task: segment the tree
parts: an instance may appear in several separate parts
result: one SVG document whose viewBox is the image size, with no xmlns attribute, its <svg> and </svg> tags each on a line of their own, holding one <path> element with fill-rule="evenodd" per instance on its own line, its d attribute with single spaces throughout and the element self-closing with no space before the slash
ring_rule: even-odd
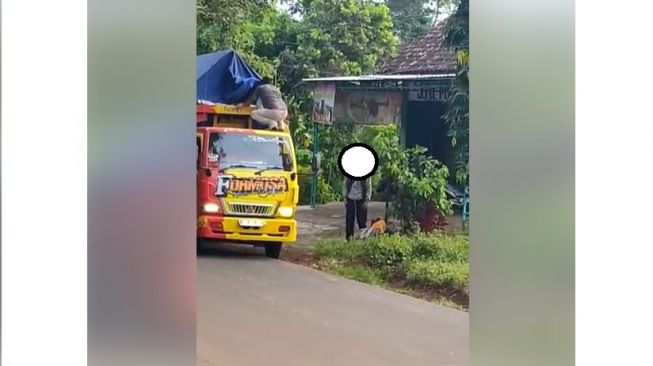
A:
<svg viewBox="0 0 653 366">
<path fill-rule="evenodd" d="M 455 156 L 455 177 L 458 182 L 464 184 L 469 181 L 469 81 L 468 77 L 469 67 L 469 0 L 461 0 L 456 12 L 448 20 L 445 38 L 450 47 L 455 49 L 457 61 L 457 72 L 456 79 L 451 89 L 451 94 L 448 101 L 448 108 L 443 120 L 447 123 Z"/>
<path fill-rule="evenodd" d="M 244 25 L 258 15 L 270 4 L 265 0 L 241 0 L 237 1 L 227 0 L 197 0 L 196 4 L 197 8 L 197 50 L 198 54 L 210 52 L 229 47 L 235 48 L 247 42 L 249 35 L 244 32 Z"/>
<path fill-rule="evenodd" d="M 425 34 L 431 25 L 432 21 L 432 11 L 426 7 L 432 0 L 387 0 L 386 4 L 390 9 L 394 25 L 394 33 L 402 43 L 407 43 L 411 42 Z"/>
<path fill-rule="evenodd" d="M 253 25 L 264 27 L 265 22 L 270 20 L 276 11 L 271 1 L 265 0 L 197 0 L 197 53 L 201 54 L 231 48 L 236 50 L 263 76 L 273 76 L 275 71 L 274 62 L 258 55 L 254 52 L 258 39 L 263 33 L 254 31 Z"/>
<path fill-rule="evenodd" d="M 296 55 L 300 64 L 296 66 L 305 69 L 309 76 L 317 76 L 321 74 L 334 75 L 359 75 L 363 73 L 373 72 L 382 62 L 393 56 L 396 50 L 397 41 L 393 34 L 393 25 L 389 10 L 386 5 L 367 0 L 303 0 L 299 8 L 302 18 L 297 39 Z"/>
<path fill-rule="evenodd" d="M 394 26 L 394 33 L 403 44 L 412 42 L 425 34 L 441 17 L 449 14 L 451 10 L 455 7 L 459 0 L 386 0 L 385 3 L 390 9 Z"/>
</svg>

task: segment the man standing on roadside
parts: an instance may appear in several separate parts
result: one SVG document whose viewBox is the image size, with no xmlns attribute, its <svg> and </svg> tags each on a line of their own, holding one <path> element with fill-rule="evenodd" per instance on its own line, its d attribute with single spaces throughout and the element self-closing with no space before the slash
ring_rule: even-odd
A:
<svg viewBox="0 0 653 366">
<path fill-rule="evenodd" d="M 371 197 L 371 178 L 367 178 L 363 180 L 354 180 L 345 176 L 343 187 L 343 196 L 346 208 L 346 239 L 350 240 L 354 233 L 354 221 L 357 221 L 358 227 L 361 232 L 367 228 L 367 204 Z"/>
</svg>

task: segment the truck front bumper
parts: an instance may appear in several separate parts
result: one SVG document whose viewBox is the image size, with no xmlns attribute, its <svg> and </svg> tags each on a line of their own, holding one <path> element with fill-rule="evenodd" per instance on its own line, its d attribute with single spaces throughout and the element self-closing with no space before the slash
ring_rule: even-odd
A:
<svg viewBox="0 0 653 366">
<path fill-rule="evenodd" d="M 241 242 L 278 242 L 291 243 L 296 241 L 297 233 L 297 224 L 295 218 L 263 218 L 203 215 L 198 217 L 197 230 L 197 237 L 199 238 Z M 249 220 L 253 219 L 262 221 L 263 225 L 259 228 L 242 227 L 240 223 L 242 219 Z"/>
</svg>

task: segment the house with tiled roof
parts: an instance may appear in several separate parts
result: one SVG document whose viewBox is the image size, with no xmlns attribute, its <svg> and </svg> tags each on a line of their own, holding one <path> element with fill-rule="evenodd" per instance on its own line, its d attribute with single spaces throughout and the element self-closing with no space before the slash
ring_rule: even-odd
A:
<svg viewBox="0 0 653 366">
<path fill-rule="evenodd" d="M 402 47 L 396 56 L 380 67 L 378 74 L 371 75 L 316 78 L 304 80 L 325 91 L 325 86 L 331 86 L 335 95 L 331 104 L 327 102 L 335 117 L 332 123 L 394 123 L 400 126 L 402 145 L 409 147 L 419 145 L 427 148 L 430 154 L 452 168 L 452 150 L 445 123 L 442 119 L 447 107 L 446 101 L 456 72 L 456 59 L 454 51 L 447 46 L 444 40 L 444 32 L 445 22 L 441 22 L 420 38 Z M 370 119 L 361 106 L 375 106 L 370 112 L 385 119 Z M 325 106 L 325 99 L 315 101 L 317 105 Z M 394 106 L 391 112 L 384 114 L 383 110 L 387 111 Z"/>
<path fill-rule="evenodd" d="M 415 80 L 411 82 L 404 101 L 404 112 L 401 129 L 402 135 L 402 142 L 408 147 L 419 145 L 427 147 L 432 156 L 445 163 L 451 168 L 453 161 L 451 144 L 446 125 L 442 119 L 447 107 L 446 100 L 450 86 L 454 79 L 457 65 L 454 50 L 447 46 L 444 38 L 446 22 L 440 22 L 420 38 L 402 47 L 396 56 L 381 67 L 380 73 L 390 75 L 424 75 L 441 76 L 434 81 L 422 82 Z"/>
</svg>

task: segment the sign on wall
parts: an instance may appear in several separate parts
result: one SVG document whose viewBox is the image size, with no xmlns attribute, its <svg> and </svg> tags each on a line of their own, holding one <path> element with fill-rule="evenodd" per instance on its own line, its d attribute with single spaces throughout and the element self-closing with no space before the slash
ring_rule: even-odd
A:
<svg viewBox="0 0 653 366">
<path fill-rule="evenodd" d="M 320 123 L 331 124 L 334 119 L 334 113 L 335 93 L 336 91 L 335 84 L 318 84 L 314 87 L 313 108 L 313 121 Z"/>
<path fill-rule="evenodd" d="M 338 90 L 335 102 L 335 121 L 341 123 L 376 124 L 400 124 L 401 112 L 402 97 L 400 93 L 396 92 L 375 91 L 361 90 Z"/>
<path fill-rule="evenodd" d="M 409 101 L 440 102 L 444 102 L 448 101 L 452 80 L 447 77 L 446 79 L 432 80 L 425 80 L 411 81 L 408 85 L 409 89 L 408 96 Z"/>
<path fill-rule="evenodd" d="M 410 89 L 409 92 L 409 101 L 423 101 L 440 102 L 444 102 L 448 100 L 449 94 L 449 90 L 444 88 L 436 87 L 420 87 L 422 88 Z"/>
</svg>

